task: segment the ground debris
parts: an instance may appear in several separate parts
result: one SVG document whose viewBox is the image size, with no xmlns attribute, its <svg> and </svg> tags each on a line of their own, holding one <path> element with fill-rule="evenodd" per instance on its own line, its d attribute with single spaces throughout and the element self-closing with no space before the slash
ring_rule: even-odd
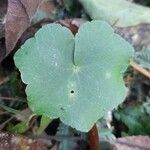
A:
<svg viewBox="0 0 150 150">
<path fill-rule="evenodd" d="M 24 136 L 16 135 L 3 132 L 0 132 L 0 150 L 47 150 L 47 148 L 43 143 L 29 138 Z"/>
<path fill-rule="evenodd" d="M 133 45 L 136 51 L 140 51 L 143 47 L 148 46 L 150 43 L 150 24 L 143 24 L 145 23 L 134 26 L 127 27 L 123 28 L 119 27 L 114 27 L 117 34 L 118 33 L 120 35 L 126 40 Z"/>
<path fill-rule="evenodd" d="M 117 150 L 150 150 L 150 138 L 147 136 L 130 136 L 132 137 L 128 137 L 120 138 L 116 139 L 116 144 Z"/>
</svg>

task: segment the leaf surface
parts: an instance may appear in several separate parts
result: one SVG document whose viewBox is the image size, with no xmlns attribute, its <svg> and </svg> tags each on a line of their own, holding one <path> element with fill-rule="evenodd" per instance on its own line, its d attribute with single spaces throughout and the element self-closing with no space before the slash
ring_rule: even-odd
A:
<svg viewBox="0 0 150 150">
<path fill-rule="evenodd" d="M 15 63 L 21 72 L 22 80 L 28 85 L 26 90 L 30 108 L 38 114 L 44 115 L 51 118 L 51 119 L 60 117 L 63 122 L 81 131 L 88 131 L 98 119 L 102 117 L 107 111 L 112 109 L 124 100 L 125 92 L 125 88 L 122 79 L 122 74 L 128 63 L 128 61 L 131 56 L 133 50 L 131 46 L 119 36 L 115 34 L 112 28 L 106 23 L 102 21 L 94 21 L 83 24 L 74 38 L 70 30 L 57 24 L 44 25 L 36 34 L 34 38 L 28 40 L 15 55 Z"/>
<path fill-rule="evenodd" d="M 101 19 L 106 21 L 113 25 L 120 27 L 125 27 L 137 25 L 143 23 L 150 23 L 150 9 L 147 7 L 141 6 L 137 4 L 132 3 L 126 0 L 87 0 L 79 0 L 91 18 L 95 20 L 96 19 Z"/>
</svg>

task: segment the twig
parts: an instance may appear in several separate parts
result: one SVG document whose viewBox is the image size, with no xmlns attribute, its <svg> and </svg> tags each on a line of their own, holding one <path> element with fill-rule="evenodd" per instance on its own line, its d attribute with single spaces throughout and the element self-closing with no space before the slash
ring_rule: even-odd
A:
<svg viewBox="0 0 150 150">
<path fill-rule="evenodd" d="M 1 85 L 9 81 L 9 78 L 7 77 L 5 78 L 1 81 L 0 80 L 0 85 Z"/>
<path fill-rule="evenodd" d="M 11 116 L 11 117 L 0 125 L 0 130 L 2 130 L 8 122 L 10 122 L 13 118 L 14 120 L 15 116 Z"/>
<path fill-rule="evenodd" d="M 130 64 L 134 69 L 142 74 L 150 79 L 150 72 L 143 68 L 138 64 L 132 61 L 131 60 Z"/>
<path fill-rule="evenodd" d="M 0 96 L 0 99 L 7 100 L 11 100 L 20 102 L 27 103 L 25 100 L 20 100 L 22 99 L 10 97 Z"/>
<path fill-rule="evenodd" d="M 6 112 L 0 112 L 0 115 L 8 115 L 10 113 Z"/>
<path fill-rule="evenodd" d="M 53 21 L 53 20 L 49 18 L 44 18 L 46 19 L 43 19 L 34 24 L 30 27 L 29 28 L 35 27 L 35 28 L 40 26 L 44 24 L 52 23 Z"/>
</svg>

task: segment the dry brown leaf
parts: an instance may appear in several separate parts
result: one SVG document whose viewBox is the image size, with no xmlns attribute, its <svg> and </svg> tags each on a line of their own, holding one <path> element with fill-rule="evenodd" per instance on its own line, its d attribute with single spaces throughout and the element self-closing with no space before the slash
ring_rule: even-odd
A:
<svg viewBox="0 0 150 150">
<path fill-rule="evenodd" d="M 37 9 L 42 1 L 42 0 L 8 0 L 8 9 L 6 17 L 5 31 L 6 45 L 6 55 L 8 55 L 12 50 L 15 46 L 18 40 L 21 36 L 24 31 L 30 26 L 33 15 L 36 13 Z"/>
</svg>

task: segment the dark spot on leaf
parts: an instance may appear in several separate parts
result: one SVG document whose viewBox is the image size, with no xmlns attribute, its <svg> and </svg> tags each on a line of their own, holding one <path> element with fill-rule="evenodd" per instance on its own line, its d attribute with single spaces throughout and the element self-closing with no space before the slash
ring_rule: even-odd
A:
<svg viewBox="0 0 150 150">
<path fill-rule="evenodd" d="M 74 90 L 71 90 L 70 93 L 73 94 L 74 94 Z"/>
<path fill-rule="evenodd" d="M 63 107 L 59 108 L 63 111 L 65 110 Z"/>
</svg>

